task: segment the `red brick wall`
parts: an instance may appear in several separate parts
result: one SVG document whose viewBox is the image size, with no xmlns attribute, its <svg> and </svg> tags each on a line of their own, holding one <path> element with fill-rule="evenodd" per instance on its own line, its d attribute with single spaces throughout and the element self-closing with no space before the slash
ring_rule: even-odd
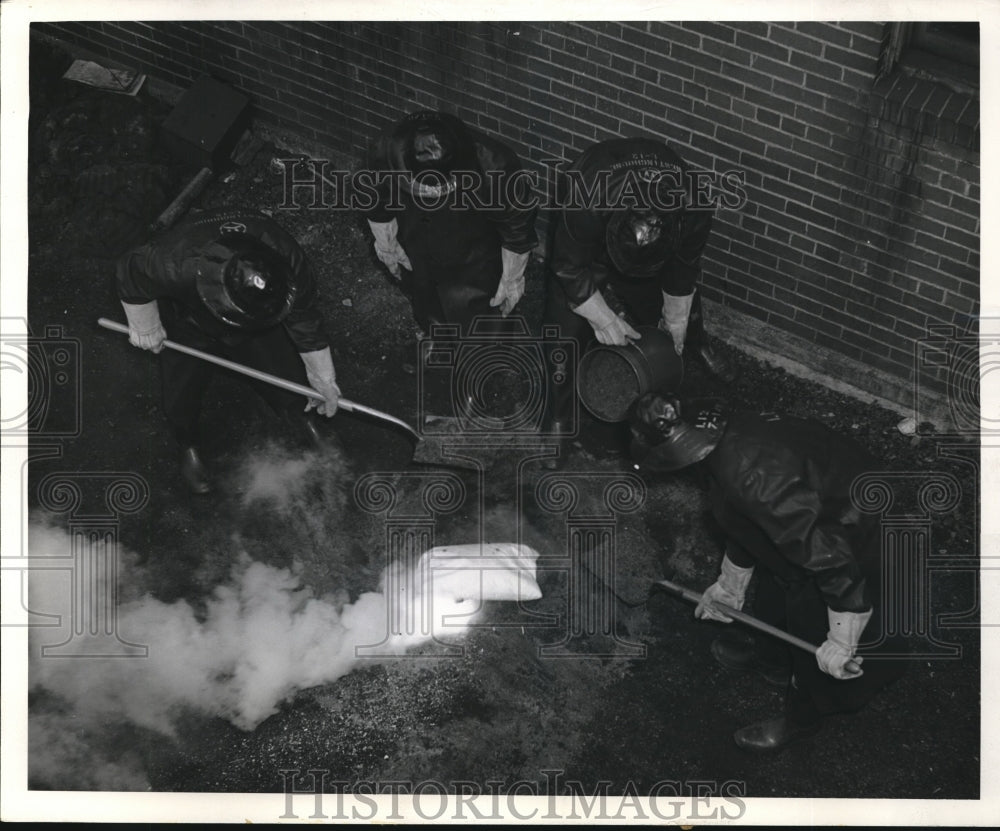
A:
<svg viewBox="0 0 1000 831">
<path fill-rule="evenodd" d="M 737 211 L 721 211 L 705 259 L 704 296 L 907 381 L 914 376 L 915 341 L 927 336 L 928 325 L 955 324 L 961 331 L 978 311 L 979 158 L 977 101 L 958 111 L 954 98 L 892 86 L 892 77 L 875 83 L 884 25 L 876 22 L 840 23 L 589 22 L 465 23 L 254 22 L 36 23 L 40 31 L 185 88 L 203 72 L 230 83 L 252 97 L 258 118 L 299 134 L 308 144 L 360 156 L 370 136 L 410 109 L 443 108 L 508 141 L 531 167 L 547 173 L 545 160 L 570 159 L 594 141 L 624 135 L 661 135 L 694 165 L 719 172 L 744 172 L 749 203 Z"/>
</svg>

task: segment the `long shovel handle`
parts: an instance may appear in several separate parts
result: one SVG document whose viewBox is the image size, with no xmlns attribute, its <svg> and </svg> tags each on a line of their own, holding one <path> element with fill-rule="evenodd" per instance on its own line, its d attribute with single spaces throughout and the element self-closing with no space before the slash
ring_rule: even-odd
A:
<svg viewBox="0 0 1000 831">
<path fill-rule="evenodd" d="M 166 338 L 163 342 L 164 347 L 207 361 L 255 379 L 316 400 L 325 400 L 322 394 L 312 388 L 211 354 L 170 340 Z M 380 420 L 390 422 L 400 427 L 416 439 L 420 439 L 419 434 L 407 423 L 391 415 L 341 397 L 338 402 L 338 408 L 351 413 L 355 412 L 369 415 Z M 98 323 L 101 327 L 128 335 L 128 326 L 103 317 L 98 319 Z"/>
<path fill-rule="evenodd" d="M 720 612 L 753 628 L 771 635 L 799 648 L 814 654 L 819 650 L 817 646 L 732 607 L 717 601 L 710 601 L 711 605 Z M 695 604 L 702 603 L 703 595 L 692 591 L 669 580 L 660 580 L 655 584 L 665 588 L 669 591 Z M 846 668 L 853 672 L 860 671 L 860 666 L 852 660 L 847 662 Z"/>
</svg>

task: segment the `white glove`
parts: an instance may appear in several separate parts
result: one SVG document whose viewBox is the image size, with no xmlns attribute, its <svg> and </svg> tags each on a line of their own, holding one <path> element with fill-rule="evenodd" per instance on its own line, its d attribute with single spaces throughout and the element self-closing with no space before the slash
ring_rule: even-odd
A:
<svg viewBox="0 0 1000 831">
<path fill-rule="evenodd" d="M 409 259 L 397 239 L 398 227 L 397 221 L 394 219 L 386 223 L 377 223 L 369 220 L 368 224 L 375 238 L 374 247 L 377 257 L 388 269 L 391 274 L 399 280 L 401 273 L 400 266 L 410 270 L 412 269 Z"/>
<path fill-rule="evenodd" d="M 307 378 L 311 387 L 324 396 L 323 402 L 311 398 L 305 408 L 306 413 L 315 408 L 320 415 L 331 417 L 336 413 L 341 392 L 337 386 L 331 351 L 328 347 L 324 349 L 300 354 L 306 369 Z"/>
<path fill-rule="evenodd" d="M 597 339 L 601 344 L 624 346 L 634 339 L 638 339 L 642 336 L 623 319 L 617 315 L 608 305 L 600 291 L 597 291 L 586 301 L 573 309 L 575 313 L 587 319 L 594 331 Z"/>
<path fill-rule="evenodd" d="M 743 606 L 747 587 L 754 571 L 754 566 L 746 568 L 737 566 L 725 555 L 722 560 L 720 574 L 716 582 L 706 590 L 694 613 L 697 619 L 710 619 L 730 624 L 733 619 L 713 607 L 712 602 L 719 602 L 740 611 Z"/>
<path fill-rule="evenodd" d="M 503 268 L 501 279 L 494 297 L 490 301 L 490 307 L 500 306 L 502 317 L 508 316 L 523 295 L 525 286 L 524 273 L 529 260 L 530 252 L 519 254 L 502 247 L 501 252 Z"/>
<path fill-rule="evenodd" d="M 671 335 L 676 353 L 682 355 L 694 292 L 686 296 L 675 296 L 662 292 L 663 299 L 662 316 L 659 328 L 666 331 Z"/>
<path fill-rule="evenodd" d="M 842 680 L 860 677 L 863 673 L 860 668 L 863 658 L 854 655 L 862 633 L 872 615 L 872 610 L 863 613 L 845 612 L 837 612 L 828 608 L 829 629 L 826 640 L 818 649 L 816 655 L 818 666 L 822 671 L 835 678 Z M 859 666 L 857 670 L 850 669 L 846 665 L 851 660 Z"/>
<path fill-rule="evenodd" d="M 167 334 L 162 326 L 156 300 L 143 304 L 130 304 L 122 302 L 129 326 L 129 340 L 131 344 L 142 349 L 158 353 L 163 349 L 163 341 L 167 338 Z"/>
</svg>

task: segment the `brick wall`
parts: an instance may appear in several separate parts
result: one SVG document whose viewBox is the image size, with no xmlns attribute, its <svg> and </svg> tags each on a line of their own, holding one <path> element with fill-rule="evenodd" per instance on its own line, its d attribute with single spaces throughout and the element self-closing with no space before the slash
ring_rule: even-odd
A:
<svg viewBox="0 0 1000 831">
<path fill-rule="evenodd" d="M 885 27 L 882 23 L 648 22 L 413 23 L 188 21 L 35 24 L 39 31 L 184 88 L 205 72 L 246 92 L 254 102 L 258 119 L 294 132 L 308 144 L 360 157 L 369 138 L 406 111 L 422 107 L 447 109 L 481 128 L 504 137 L 541 176 L 550 173 L 552 159 L 571 159 L 592 142 L 624 135 L 661 135 L 694 165 L 718 172 L 743 171 L 749 202 L 738 210 L 721 211 L 705 259 L 703 288 L 707 299 L 894 376 L 904 386 L 914 380 L 915 343 L 928 335 L 928 326 L 951 324 L 961 332 L 978 313 L 979 191 L 978 100 L 956 96 L 937 85 L 907 86 L 890 75 L 876 79 Z M 947 369 L 940 367 L 922 383 L 941 388 Z"/>
</svg>

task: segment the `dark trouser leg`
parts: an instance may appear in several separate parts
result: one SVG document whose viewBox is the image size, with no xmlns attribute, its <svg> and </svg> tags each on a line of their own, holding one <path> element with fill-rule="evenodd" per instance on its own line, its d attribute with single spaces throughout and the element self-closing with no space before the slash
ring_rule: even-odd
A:
<svg viewBox="0 0 1000 831">
<path fill-rule="evenodd" d="M 498 245 L 495 249 L 480 252 L 472 261 L 459 267 L 441 268 L 436 271 L 436 295 L 446 323 L 458 325 L 462 336 L 471 335 L 476 319 L 485 320 L 486 326 L 476 327 L 477 334 L 489 334 L 489 320 L 500 317 L 499 307 L 491 307 L 490 301 L 497 291 L 502 271 L 501 251 Z"/>
<path fill-rule="evenodd" d="M 777 583 L 770 571 L 760 566 L 757 570 L 757 579 L 754 598 L 754 615 L 762 621 L 783 630 L 787 630 L 788 622 L 787 618 L 785 592 Z M 790 662 L 789 647 L 779 639 L 764 633 L 760 633 L 755 636 L 756 654 L 763 663 L 775 666 L 787 666 Z"/>
<path fill-rule="evenodd" d="M 685 341 L 685 348 L 696 349 L 707 344 L 708 340 L 704 324 L 704 317 L 701 296 L 701 292 L 696 289 L 692 301 Z"/>
<path fill-rule="evenodd" d="M 404 276 L 405 286 L 410 294 L 414 317 L 418 325 L 425 333 L 429 333 L 432 326 L 446 322 L 446 317 L 441 305 L 436 285 L 426 264 L 418 259 L 415 263 L 412 259 L 413 270 L 408 276 Z"/>
<path fill-rule="evenodd" d="M 173 350 L 165 349 L 160 355 L 162 394 L 164 412 L 171 431 L 181 448 L 197 446 L 201 438 L 198 424 L 204 392 L 215 370 L 213 366 L 209 363 Z M 171 339 L 205 351 L 213 351 L 214 342 L 199 331 L 176 320 L 168 320 L 164 322 Z"/>
<path fill-rule="evenodd" d="M 164 350 L 160 355 L 163 404 L 166 419 L 180 448 L 180 472 L 189 489 L 195 494 L 207 494 L 211 489 L 211 484 L 196 447 L 200 441 L 199 418 L 203 394 L 215 370 L 211 364 L 172 350 Z M 196 348 L 212 352 L 213 341 L 194 328 L 186 325 L 173 314 L 168 304 L 164 302 L 165 325 L 172 338 Z"/>
<path fill-rule="evenodd" d="M 550 272 L 547 278 L 545 303 L 543 317 L 543 326 L 559 326 L 559 340 L 568 340 L 576 343 L 576 361 L 578 362 L 586 349 L 594 340 L 593 330 L 585 319 L 571 310 L 567 296 L 555 277 Z M 546 392 L 546 407 L 545 428 L 546 432 L 554 432 L 558 424 L 570 424 L 573 420 L 572 416 L 575 405 L 577 368 L 575 364 L 567 367 L 567 377 L 563 384 L 548 384 Z"/>
<path fill-rule="evenodd" d="M 624 304 L 628 319 L 635 326 L 657 326 L 662 318 L 662 295 L 658 281 L 654 279 L 638 280 L 631 280 L 618 276 L 613 276 L 610 282 L 612 289 Z"/>
<path fill-rule="evenodd" d="M 303 385 L 308 386 L 304 364 L 289 336 L 282 326 L 277 326 L 235 345 L 226 346 L 223 351 L 232 360 L 275 376 Z M 285 423 L 295 441 L 305 446 L 315 445 L 319 440 L 314 415 L 304 412 L 309 399 L 265 382 L 250 381 L 252 388 Z"/>
</svg>

